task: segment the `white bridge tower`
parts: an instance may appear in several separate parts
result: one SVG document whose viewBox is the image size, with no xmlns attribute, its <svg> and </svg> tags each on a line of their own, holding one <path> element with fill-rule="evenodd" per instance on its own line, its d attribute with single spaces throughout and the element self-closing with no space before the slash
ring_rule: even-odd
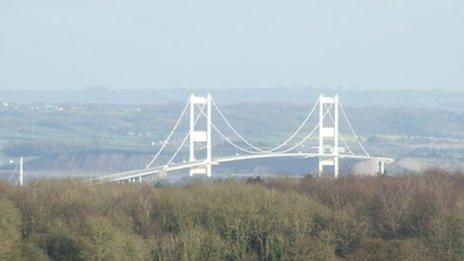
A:
<svg viewBox="0 0 464 261">
<path fill-rule="evenodd" d="M 334 176 L 338 178 L 339 170 L 339 157 L 340 153 L 339 142 L 339 99 L 338 95 L 331 97 L 324 97 L 322 94 L 319 98 L 319 156 L 319 175 L 321 176 L 325 171 L 325 167 L 329 166 L 333 166 L 334 172 Z"/>
<path fill-rule="evenodd" d="M 212 173 L 212 159 L 211 126 L 212 98 L 210 94 L 207 95 L 207 97 L 199 97 L 192 94 L 190 100 L 190 120 L 189 143 L 189 162 L 196 162 L 201 159 L 197 159 L 196 149 L 200 144 L 206 145 L 206 156 L 204 159 L 205 165 L 203 166 L 191 168 L 189 174 L 191 176 L 199 174 L 204 175 L 211 177 Z M 204 129 L 196 130 L 197 113 L 201 113 L 206 106 L 206 125 Z"/>
</svg>

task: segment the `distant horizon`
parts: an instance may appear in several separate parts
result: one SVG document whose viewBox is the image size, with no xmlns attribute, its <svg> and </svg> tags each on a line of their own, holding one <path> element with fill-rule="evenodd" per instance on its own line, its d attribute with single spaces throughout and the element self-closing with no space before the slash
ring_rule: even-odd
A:
<svg viewBox="0 0 464 261">
<path fill-rule="evenodd" d="M 293 87 L 286 88 L 265 88 L 261 89 L 237 88 L 233 89 L 187 88 L 147 89 L 127 89 L 93 88 L 45 90 L 19 90 L 15 89 L 5 90 L 0 90 L 0 102 L 23 104 L 39 103 L 58 104 L 71 104 L 78 103 L 103 104 L 107 103 L 116 104 L 158 104 L 163 103 L 184 104 L 192 93 L 199 96 L 211 93 L 220 104 L 263 103 L 273 103 L 306 105 L 316 100 L 319 95 L 331 96 L 337 94 L 341 97 L 346 105 L 357 107 L 368 107 L 372 106 L 389 108 L 406 107 L 428 109 L 464 110 L 464 90 L 394 90 L 352 89 Z"/>
</svg>

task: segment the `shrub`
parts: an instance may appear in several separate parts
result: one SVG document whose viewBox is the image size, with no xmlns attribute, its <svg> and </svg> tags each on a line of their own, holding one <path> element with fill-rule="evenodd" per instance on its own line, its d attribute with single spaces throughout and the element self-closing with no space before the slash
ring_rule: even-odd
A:
<svg viewBox="0 0 464 261">
<path fill-rule="evenodd" d="M 423 175 L 405 175 L 397 177 L 351 177 L 335 179 L 318 178 L 292 179 L 262 179 L 258 182 L 238 181 L 196 182 L 187 185 L 159 187 L 143 185 L 92 184 L 74 181 L 38 181 L 19 188 L 0 183 L 0 259 L 13 260 L 272 260 L 464 260 L 464 173 L 429 170 Z"/>
<path fill-rule="evenodd" d="M 20 218 L 19 213 L 15 206 L 9 200 L 3 199 L 0 194 L 0 259 L 5 259 L 12 254 L 15 245 L 19 243 L 20 237 L 20 232 L 19 228 L 20 222 Z"/>
</svg>

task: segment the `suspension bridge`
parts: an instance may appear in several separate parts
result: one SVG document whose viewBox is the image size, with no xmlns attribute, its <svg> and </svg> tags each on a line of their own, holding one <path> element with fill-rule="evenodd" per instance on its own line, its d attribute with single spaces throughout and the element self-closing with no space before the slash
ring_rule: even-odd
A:
<svg viewBox="0 0 464 261">
<path fill-rule="evenodd" d="M 371 160 L 375 161 L 377 173 L 385 173 L 385 165 L 394 162 L 389 158 L 371 156 L 367 151 L 352 126 L 338 96 L 330 97 L 321 96 L 305 116 L 301 123 L 291 135 L 278 145 L 271 147 L 258 145 L 245 138 L 229 120 L 211 96 L 201 97 L 192 94 L 170 132 L 151 161 L 144 168 L 98 177 L 92 180 L 102 182 L 144 182 L 145 178 L 156 177 L 165 177 L 172 172 L 186 170 L 190 176 L 203 175 L 210 177 L 213 175 L 213 166 L 230 162 L 258 159 L 287 157 L 300 158 L 318 158 L 318 175 L 328 174 L 339 177 L 341 159 Z M 348 132 L 346 136 L 340 132 L 340 126 L 343 122 Z M 184 132 L 180 126 L 187 121 Z"/>
</svg>

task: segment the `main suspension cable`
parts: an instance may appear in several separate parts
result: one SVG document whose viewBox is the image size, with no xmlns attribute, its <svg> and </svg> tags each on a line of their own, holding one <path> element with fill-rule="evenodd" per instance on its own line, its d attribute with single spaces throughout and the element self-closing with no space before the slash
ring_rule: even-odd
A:
<svg viewBox="0 0 464 261">
<path fill-rule="evenodd" d="M 190 132 L 188 132 L 186 136 L 184 138 L 181 144 L 173 155 L 170 159 L 167 164 L 165 164 L 166 166 L 170 165 L 182 148 L 185 144 L 187 140 L 190 136 Z M 202 105 L 204 106 L 200 107 L 200 112 L 197 116 L 193 124 L 195 126 L 198 121 L 203 113 L 204 116 L 205 114 L 203 110 L 206 105 Z"/>
<path fill-rule="evenodd" d="M 300 146 L 310 138 L 319 127 L 321 125 L 318 123 L 313 130 L 300 141 L 293 146 L 287 149 L 280 151 L 272 150 L 266 151 L 262 151 L 262 150 L 258 152 L 245 149 L 232 141 L 225 135 L 212 123 L 213 128 L 230 144 L 236 148 L 244 152 L 252 154 L 261 154 L 272 153 L 270 154 L 285 153 L 291 151 Z M 326 117 L 333 105 L 330 105 L 327 112 L 323 115 L 324 119 Z M 309 115 L 311 115 L 314 111 L 317 106 L 318 103 L 317 103 Z M 305 118 L 305 123 L 309 118 L 308 116 L 306 120 Z M 227 121 L 224 117 L 222 118 L 226 121 Z M 231 129 L 233 129 L 232 125 L 231 127 L 230 125 Z"/>
<path fill-rule="evenodd" d="M 248 150 L 238 145 L 231 140 L 218 129 L 214 123 L 211 123 L 212 126 L 215 131 L 227 142 L 233 146 L 237 149 L 242 151 L 246 153 L 255 154 L 264 154 L 264 153 L 253 151 Z"/>
<path fill-rule="evenodd" d="M 190 105 L 191 99 L 189 99 L 184 108 L 180 116 L 174 126 L 174 127 L 169 134 L 167 138 L 160 149 L 159 150 L 155 155 L 153 159 L 147 164 L 146 168 L 150 168 L 160 155 L 169 142 L 169 141 L 180 124 L 180 123 L 186 112 L 189 105 Z"/>
<path fill-rule="evenodd" d="M 356 140 L 359 145 L 366 156 L 370 157 L 369 153 L 367 151 L 364 147 L 354 129 L 351 124 L 347 115 L 341 102 L 340 104 L 339 102 L 340 108 L 344 117 L 345 121 L 350 129 Z"/>
<path fill-rule="evenodd" d="M 259 152 L 248 150 L 238 145 L 231 140 L 223 133 L 217 127 L 212 121 L 211 124 L 211 125 L 214 130 L 227 142 L 233 146 L 237 149 L 242 151 L 243 152 L 253 154 L 261 154 L 263 153 Z M 207 117 L 207 116 L 203 110 L 200 113 Z"/>
<path fill-rule="evenodd" d="M 351 149 L 348 145 L 342 134 L 339 131 L 338 134 L 344 145 L 353 156 L 355 155 Z M 330 114 L 328 114 L 330 119 L 331 119 L 331 121 L 335 126 L 335 121 L 333 117 L 332 118 L 332 114 L 328 113 Z"/>
<path fill-rule="evenodd" d="M 319 103 L 319 101 L 316 103 L 309 113 L 308 113 L 303 121 L 294 133 L 288 138 L 283 142 L 275 147 L 269 150 L 264 150 L 254 145 L 246 139 L 241 135 L 238 132 L 226 118 L 220 109 L 214 101 L 212 99 L 212 103 L 216 110 L 227 125 L 239 139 L 255 150 L 259 152 L 265 153 L 269 153 L 274 152 L 278 150 L 284 146 L 294 138 L 301 130 L 306 124 L 316 109 Z"/>
<path fill-rule="evenodd" d="M 313 135 L 316 130 L 320 128 L 320 121 L 311 132 L 307 135 L 298 143 L 294 146 L 286 150 L 280 151 L 278 152 L 281 153 L 286 153 L 291 151 L 297 148 L 303 144 L 305 142 Z M 328 110 L 324 113 L 323 118 L 323 119 L 329 114 L 331 107 L 332 109 L 333 104 L 331 104 L 328 108 Z"/>
<path fill-rule="evenodd" d="M 15 164 L 15 167 L 12 172 L 11 172 L 7 182 L 10 182 L 12 178 L 16 173 L 18 171 L 19 165 L 20 164 Z"/>
</svg>

